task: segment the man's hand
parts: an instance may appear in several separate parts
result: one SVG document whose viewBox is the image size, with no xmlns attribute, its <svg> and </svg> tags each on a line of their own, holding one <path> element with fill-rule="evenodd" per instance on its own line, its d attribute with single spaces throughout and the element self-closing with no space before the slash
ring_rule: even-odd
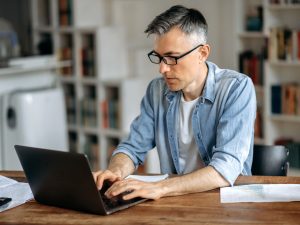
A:
<svg viewBox="0 0 300 225">
<path fill-rule="evenodd" d="M 94 174 L 98 177 L 97 182 L 102 185 L 103 180 L 107 179 L 113 182 L 112 186 L 107 190 L 105 194 L 109 198 L 116 196 L 124 192 L 129 192 L 129 194 L 124 195 L 122 199 L 126 200 L 138 197 L 146 198 L 156 200 L 162 197 L 169 196 L 175 196 L 192 193 L 201 192 L 221 187 L 229 186 L 229 184 L 212 166 L 208 166 L 188 174 L 180 176 L 174 176 L 174 177 L 157 182 L 145 182 L 133 179 L 124 179 L 112 172 L 108 170 L 103 172 L 100 171 Z"/>
<path fill-rule="evenodd" d="M 145 182 L 133 179 L 125 179 L 116 181 L 115 182 L 105 193 L 108 198 L 109 198 L 113 197 L 124 192 L 131 192 L 128 194 L 124 195 L 123 199 L 126 200 L 133 199 L 131 198 L 139 197 L 156 200 L 162 197 L 162 191 L 163 189 L 161 187 L 160 182 Z"/>
<path fill-rule="evenodd" d="M 96 184 L 99 190 L 102 188 L 104 180 L 108 180 L 113 183 L 114 182 L 121 180 L 130 174 L 134 172 L 134 165 L 130 158 L 126 155 L 122 153 L 117 153 L 119 154 L 114 155 L 111 160 L 108 169 L 101 171 L 93 172 L 93 176 Z"/>
<path fill-rule="evenodd" d="M 109 170 L 104 170 L 106 171 L 101 171 L 93 172 L 93 175 L 96 185 L 99 190 L 102 188 L 104 180 L 108 180 L 112 182 L 120 181 L 122 178 Z"/>
</svg>

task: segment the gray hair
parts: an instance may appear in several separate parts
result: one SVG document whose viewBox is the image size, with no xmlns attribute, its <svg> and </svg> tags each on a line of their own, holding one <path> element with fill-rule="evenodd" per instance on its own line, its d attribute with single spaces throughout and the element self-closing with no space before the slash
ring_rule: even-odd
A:
<svg viewBox="0 0 300 225">
<path fill-rule="evenodd" d="M 161 35 L 166 33 L 172 28 L 177 26 L 187 35 L 192 37 L 196 36 L 197 41 L 203 44 L 207 43 L 207 32 L 208 28 L 207 23 L 205 18 L 200 11 L 192 8 L 187 8 L 183 6 L 179 5 L 175 5 L 159 15 L 155 17 L 155 19 L 150 23 L 145 31 L 149 35 L 154 34 Z"/>
</svg>

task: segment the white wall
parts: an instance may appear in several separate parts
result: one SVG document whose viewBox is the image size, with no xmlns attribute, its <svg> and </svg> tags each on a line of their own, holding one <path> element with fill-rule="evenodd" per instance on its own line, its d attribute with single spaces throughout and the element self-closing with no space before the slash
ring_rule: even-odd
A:
<svg viewBox="0 0 300 225">
<path fill-rule="evenodd" d="M 151 76 L 153 72 L 158 76 L 157 68 L 148 63 L 146 53 L 152 50 L 152 41 L 150 36 L 148 39 L 144 31 L 148 24 L 152 21 L 154 17 L 161 13 L 173 5 L 180 4 L 198 9 L 203 13 L 207 20 L 208 26 L 208 41 L 212 48 L 211 54 L 209 60 L 214 62 L 222 67 L 234 68 L 234 62 L 233 41 L 234 33 L 233 0 L 179 0 L 114 0 L 112 4 L 111 24 L 118 25 L 125 27 L 127 39 L 131 74 L 141 76 Z M 145 70 L 147 74 L 140 74 Z"/>
</svg>

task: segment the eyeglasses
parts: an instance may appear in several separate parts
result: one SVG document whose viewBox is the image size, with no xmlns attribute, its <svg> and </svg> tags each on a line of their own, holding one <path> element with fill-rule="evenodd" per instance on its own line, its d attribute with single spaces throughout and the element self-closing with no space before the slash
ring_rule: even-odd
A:
<svg viewBox="0 0 300 225">
<path fill-rule="evenodd" d="M 176 65 L 178 60 L 189 54 L 201 46 L 205 46 L 202 44 L 200 44 L 195 47 L 187 52 L 179 56 L 161 56 L 157 53 L 154 50 L 148 53 L 148 57 L 151 62 L 155 64 L 160 64 L 162 60 L 165 64 L 170 65 Z"/>
</svg>

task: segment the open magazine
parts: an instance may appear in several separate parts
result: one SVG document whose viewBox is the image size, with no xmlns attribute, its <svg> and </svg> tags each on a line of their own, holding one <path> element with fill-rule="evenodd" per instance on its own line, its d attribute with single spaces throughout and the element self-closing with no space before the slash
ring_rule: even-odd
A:
<svg viewBox="0 0 300 225">
<path fill-rule="evenodd" d="M 0 197 L 7 197 L 12 199 L 11 201 L 1 206 L 0 207 L 0 212 L 10 209 L 25 203 L 26 202 L 34 198 L 28 183 L 26 183 L 18 182 L 14 180 L 0 175 Z"/>
</svg>

